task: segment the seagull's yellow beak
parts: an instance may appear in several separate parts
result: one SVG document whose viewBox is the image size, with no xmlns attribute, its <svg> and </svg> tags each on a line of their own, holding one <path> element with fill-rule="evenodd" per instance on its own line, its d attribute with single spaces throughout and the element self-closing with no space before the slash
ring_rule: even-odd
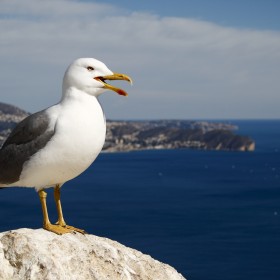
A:
<svg viewBox="0 0 280 280">
<path fill-rule="evenodd" d="M 123 90 L 119 88 L 118 88 L 106 83 L 105 80 L 124 80 L 130 82 L 131 85 L 132 83 L 132 79 L 128 76 L 124 74 L 117 73 L 113 73 L 113 75 L 103 76 L 95 77 L 94 79 L 98 81 L 103 83 L 105 85 L 103 86 L 106 90 L 107 89 L 117 92 L 120 95 L 126 96 L 129 94 Z"/>
</svg>

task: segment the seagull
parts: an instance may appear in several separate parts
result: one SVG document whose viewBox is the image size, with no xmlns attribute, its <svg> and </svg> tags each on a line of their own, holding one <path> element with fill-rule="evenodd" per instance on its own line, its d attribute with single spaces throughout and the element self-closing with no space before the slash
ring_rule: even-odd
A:
<svg viewBox="0 0 280 280">
<path fill-rule="evenodd" d="M 86 233 L 83 229 L 67 225 L 63 216 L 60 195 L 61 186 L 66 182 L 76 177 L 86 170 L 94 161 L 101 151 L 105 141 L 106 127 L 106 120 L 101 106 L 98 100 L 99 95 L 107 90 L 111 90 L 123 96 L 128 96 L 125 91 L 107 83 L 108 80 L 123 80 L 132 83 L 132 79 L 128 75 L 111 72 L 103 62 L 93 58 L 79 58 L 68 67 L 63 78 L 62 95 L 60 102 L 46 109 L 28 116 L 15 127 L 4 143 L 0 151 L 0 188 L 16 186 L 25 187 L 34 187 L 38 193 L 42 208 L 44 229 L 59 234 L 73 232 Z M 52 224 L 49 219 L 47 207 L 47 194 L 45 189 L 54 187 L 54 196 L 58 217 L 57 223 Z"/>
</svg>

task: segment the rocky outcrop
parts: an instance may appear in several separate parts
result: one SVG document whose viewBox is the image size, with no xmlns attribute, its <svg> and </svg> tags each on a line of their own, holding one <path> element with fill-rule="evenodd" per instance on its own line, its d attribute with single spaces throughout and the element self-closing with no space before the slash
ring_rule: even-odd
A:
<svg viewBox="0 0 280 280">
<path fill-rule="evenodd" d="M 19 229 L 6 232 L 0 233 L 0 279 L 11 279 L 15 280 L 34 279 L 38 280 L 42 279 L 46 280 L 50 279 L 63 280 L 93 279 L 100 280 L 123 280 L 127 279 L 132 280 L 181 280 L 186 279 L 173 268 L 135 250 L 124 246 L 119 243 L 109 239 L 86 234 L 86 235 L 70 233 L 60 236 L 42 229 Z"/>
</svg>

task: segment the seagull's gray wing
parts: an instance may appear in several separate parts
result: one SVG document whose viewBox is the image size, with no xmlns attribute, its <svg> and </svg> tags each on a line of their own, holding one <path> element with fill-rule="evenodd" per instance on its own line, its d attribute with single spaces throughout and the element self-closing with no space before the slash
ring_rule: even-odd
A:
<svg viewBox="0 0 280 280">
<path fill-rule="evenodd" d="M 54 130 L 49 130 L 49 117 L 45 111 L 42 111 L 29 116 L 17 125 L 11 133 L 3 145 L 0 151 L 0 184 L 11 184 L 18 181 L 20 177 L 23 167 L 24 163 L 29 160 L 30 157 L 45 146 L 54 134 Z"/>
</svg>

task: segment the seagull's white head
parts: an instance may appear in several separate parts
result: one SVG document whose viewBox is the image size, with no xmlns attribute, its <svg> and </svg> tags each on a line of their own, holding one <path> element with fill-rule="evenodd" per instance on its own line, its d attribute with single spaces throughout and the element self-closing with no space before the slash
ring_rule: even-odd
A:
<svg viewBox="0 0 280 280">
<path fill-rule="evenodd" d="M 97 97 L 106 90 L 112 90 L 116 92 L 120 95 L 127 96 L 127 93 L 123 90 L 106 83 L 106 80 L 125 80 L 132 83 L 132 79 L 128 76 L 124 74 L 114 73 L 108 69 L 106 65 L 100 61 L 93 58 L 81 58 L 74 61 L 68 68 L 65 73 L 63 81 L 63 89 L 64 93 L 71 88 L 75 88 L 86 93 Z"/>
</svg>

